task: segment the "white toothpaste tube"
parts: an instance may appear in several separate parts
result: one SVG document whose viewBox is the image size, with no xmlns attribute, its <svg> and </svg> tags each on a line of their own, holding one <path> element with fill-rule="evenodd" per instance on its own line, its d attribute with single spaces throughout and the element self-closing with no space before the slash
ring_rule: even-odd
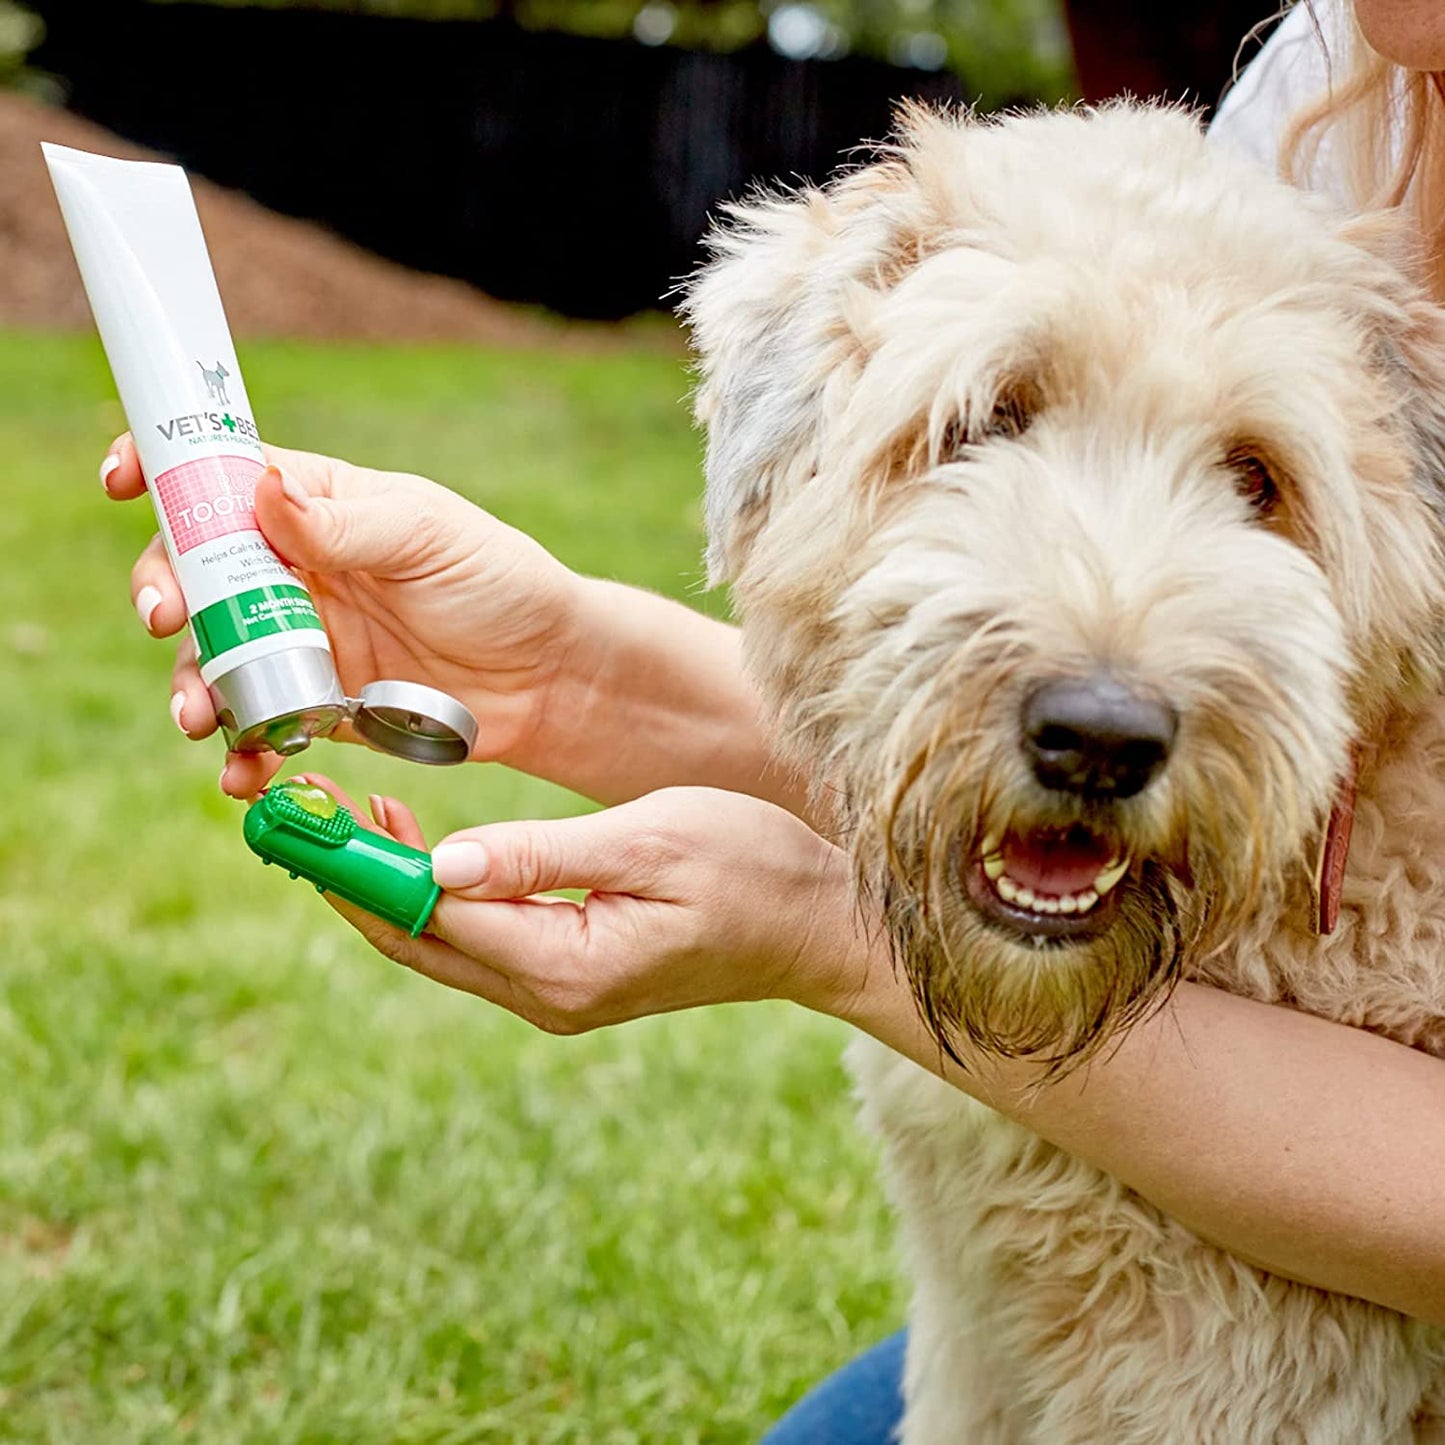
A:
<svg viewBox="0 0 1445 1445">
<path fill-rule="evenodd" d="M 254 496 L 264 457 L 187 178 L 177 165 L 124 161 L 45 143 L 44 152 L 93 313 L 131 430 L 169 557 L 186 602 L 203 678 L 209 687 L 228 743 L 233 750 L 295 753 L 348 718 L 372 745 L 426 762 L 464 760 L 475 737 L 475 719 L 453 698 L 413 683 L 373 683 L 355 700 L 347 699 L 337 677 L 326 632 L 306 589 L 270 548 L 255 521 Z"/>
</svg>

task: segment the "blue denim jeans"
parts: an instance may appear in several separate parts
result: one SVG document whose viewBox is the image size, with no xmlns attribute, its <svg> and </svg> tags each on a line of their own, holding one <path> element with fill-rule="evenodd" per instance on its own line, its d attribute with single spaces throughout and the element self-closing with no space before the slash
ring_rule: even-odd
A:
<svg viewBox="0 0 1445 1445">
<path fill-rule="evenodd" d="M 892 1445 L 903 1416 L 902 1384 L 906 1333 L 901 1331 L 862 1354 L 810 1391 L 764 1436 L 761 1445 Z"/>
</svg>

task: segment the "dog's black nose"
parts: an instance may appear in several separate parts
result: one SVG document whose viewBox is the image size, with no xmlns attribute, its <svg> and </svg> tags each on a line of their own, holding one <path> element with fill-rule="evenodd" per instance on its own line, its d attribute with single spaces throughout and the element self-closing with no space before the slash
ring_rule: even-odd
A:
<svg viewBox="0 0 1445 1445">
<path fill-rule="evenodd" d="M 1036 779 L 1046 788 L 1098 798 L 1128 798 L 1142 791 L 1166 763 L 1175 735 L 1178 720 L 1168 704 L 1135 692 L 1106 672 L 1087 677 L 1062 678 L 1041 685 L 1025 699 L 1022 718 L 1023 744 Z"/>
</svg>

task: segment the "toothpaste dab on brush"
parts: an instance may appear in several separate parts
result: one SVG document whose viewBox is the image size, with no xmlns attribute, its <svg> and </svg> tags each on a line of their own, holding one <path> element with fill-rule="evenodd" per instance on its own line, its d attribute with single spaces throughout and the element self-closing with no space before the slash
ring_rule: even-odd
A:
<svg viewBox="0 0 1445 1445">
<path fill-rule="evenodd" d="M 179 166 L 114 159 L 47 143 L 42 148 L 174 571 L 185 599 L 203 680 L 209 687 L 229 748 L 294 754 L 348 719 L 373 746 L 424 762 L 462 762 L 477 736 L 475 718 L 455 699 L 415 683 L 375 682 L 348 700 L 338 680 L 327 635 L 307 589 L 271 550 L 255 520 L 255 490 L 266 463 L 187 179 Z"/>
</svg>

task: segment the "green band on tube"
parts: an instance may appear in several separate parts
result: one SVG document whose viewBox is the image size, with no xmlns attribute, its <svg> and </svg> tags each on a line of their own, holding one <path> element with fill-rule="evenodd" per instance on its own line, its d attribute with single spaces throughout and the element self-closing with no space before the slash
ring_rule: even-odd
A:
<svg viewBox="0 0 1445 1445">
<path fill-rule="evenodd" d="M 191 619 L 201 665 L 205 665 L 217 657 L 249 641 L 281 632 L 304 629 L 322 629 L 323 625 L 307 592 L 299 586 L 279 585 L 253 589 L 222 600 L 200 610 Z"/>
</svg>

